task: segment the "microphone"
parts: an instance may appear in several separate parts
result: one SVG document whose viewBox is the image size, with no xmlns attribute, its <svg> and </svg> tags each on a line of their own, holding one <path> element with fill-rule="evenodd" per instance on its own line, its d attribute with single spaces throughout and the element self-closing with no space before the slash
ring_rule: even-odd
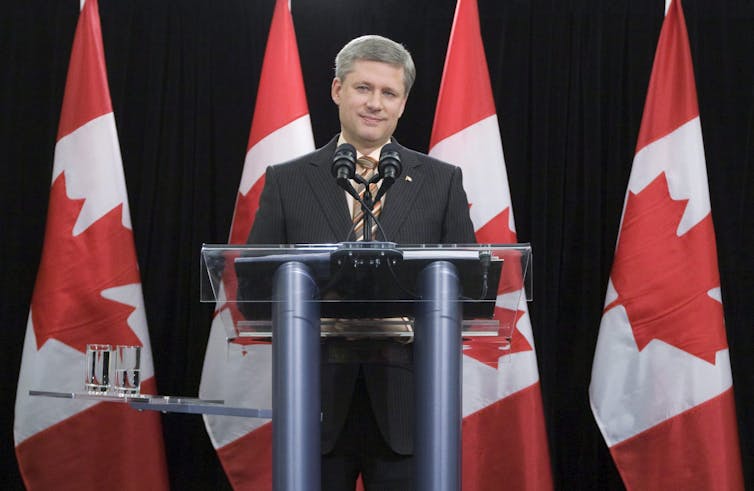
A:
<svg viewBox="0 0 754 491">
<path fill-rule="evenodd" d="M 381 150 L 378 166 L 378 173 L 383 182 L 374 198 L 374 202 L 378 202 L 400 175 L 402 171 L 401 157 L 396 144 L 392 143 L 387 143 Z"/>
<path fill-rule="evenodd" d="M 378 171 L 382 180 L 393 182 L 401 175 L 402 169 L 401 157 L 396 144 L 392 143 L 388 143 L 382 147 L 378 165 Z"/>
<path fill-rule="evenodd" d="M 353 187 L 350 181 L 356 175 L 356 150 L 354 146 L 347 143 L 343 143 L 335 151 L 331 168 L 331 172 L 339 187 L 343 188 L 345 191 L 359 201 L 358 194 Z"/>
<path fill-rule="evenodd" d="M 368 205 L 372 205 L 380 200 L 400 175 L 402 171 L 402 167 L 401 158 L 398 145 L 389 142 L 382 147 L 378 164 L 378 171 L 366 185 L 383 180 L 376 194 Z M 364 206 L 366 213 L 375 223 L 382 234 L 384 239 L 388 240 L 380 222 L 371 211 L 372 206 Z M 364 204 L 360 198 L 357 198 L 360 203 Z M 365 225 L 365 235 L 368 233 Z M 347 239 L 351 237 L 352 230 Z"/>
<path fill-rule="evenodd" d="M 339 180 L 342 179 L 352 179 L 355 173 L 356 157 L 356 151 L 354 146 L 345 142 L 337 148 L 334 155 L 331 170 L 333 177 Z"/>
</svg>

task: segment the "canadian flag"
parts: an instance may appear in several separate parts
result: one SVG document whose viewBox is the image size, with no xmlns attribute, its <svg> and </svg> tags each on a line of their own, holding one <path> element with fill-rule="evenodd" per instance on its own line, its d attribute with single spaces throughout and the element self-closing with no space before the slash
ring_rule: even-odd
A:
<svg viewBox="0 0 754 491">
<path fill-rule="evenodd" d="M 245 243 L 251 229 L 264 183 L 264 174 L 267 166 L 286 161 L 312 151 L 314 145 L 293 23 L 288 0 L 277 0 L 275 6 L 264 58 L 246 156 L 229 238 L 231 244 Z M 242 317 L 232 301 L 236 290 L 234 285 L 226 283 L 224 291 L 225 299 L 217 305 L 205 356 L 199 393 L 201 398 L 225 400 L 226 404 L 255 408 L 271 408 L 271 346 L 267 343 L 236 344 L 227 342 L 226 328 Z M 265 419 L 204 415 L 205 425 L 231 484 L 236 489 L 260 490 L 271 489 L 272 473 L 272 437 L 270 421 Z"/>
<path fill-rule="evenodd" d="M 711 212 L 703 144 L 692 62 L 681 1 L 672 1 L 666 15 L 659 38 L 624 207 L 621 225 L 594 359 L 589 393 L 592 411 L 628 490 L 700 489 L 711 490 L 743 490 L 742 473 L 729 356 L 724 323 L 715 238 Z"/>
<path fill-rule="evenodd" d="M 76 399 L 31 397 L 30 389 L 72 393 L 84 391 L 84 354 L 88 343 L 142 345 L 142 393 L 157 393 L 120 150 L 107 80 L 97 0 L 88 0 L 81 11 L 73 42 L 54 157 L 52 181 L 42 257 L 32 299 L 23 350 L 15 408 L 14 432 L 16 453 L 24 483 L 28 489 L 169 489 L 159 413 L 139 412 L 125 404 Z"/>
<path fill-rule="evenodd" d="M 462 449 L 463 489 L 468 490 L 498 489 L 503 482 L 508 489 L 540 490 L 553 488 L 534 342 L 526 302 L 514 302 L 515 312 L 501 307 L 509 297 L 520 298 L 521 282 L 508 282 L 498 293 L 498 318 L 516 318 L 510 349 L 503 351 L 506 335 L 495 338 L 478 338 L 464 343 L 463 372 L 463 408 Z M 464 185 L 469 198 L 471 216 L 479 243 L 517 243 L 506 169 L 491 85 L 480 30 L 477 0 L 458 0 L 430 143 L 430 155 L 460 166 L 464 174 Z"/>
</svg>

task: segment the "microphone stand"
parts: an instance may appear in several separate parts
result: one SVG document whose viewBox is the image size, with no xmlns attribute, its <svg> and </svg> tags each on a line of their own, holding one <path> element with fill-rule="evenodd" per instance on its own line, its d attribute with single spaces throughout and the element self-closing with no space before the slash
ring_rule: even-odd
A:
<svg viewBox="0 0 754 491">
<path fill-rule="evenodd" d="M 364 194 L 362 206 L 363 217 L 364 221 L 363 234 L 363 241 L 366 242 L 372 241 L 371 233 L 372 227 L 372 210 L 374 205 L 369 187 L 370 187 L 370 183 L 367 183 Z"/>
<path fill-rule="evenodd" d="M 363 241 L 372 241 L 371 233 L 372 229 L 372 221 L 376 219 L 372 213 L 373 206 L 382 198 L 390 187 L 394 184 L 396 176 L 392 173 L 383 177 L 381 174 L 375 173 L 373 177 L 368 182 L 361 180 L 366 184 L 362 206 L 362 211 L 364 215 L 364 224 Z M 382 180 L 382 184 L 377 191 L 376 196 L 372 197 L 370 187 L 370 185 L 379 181 Z M 377 224 L 381 231 L 383 231 L 379 222 Z M 369 214 L 364 208 L 368 206 Z M 387 241 L 387 238 L 382 239 Z"/>
<path fill-rule="evenodd" d="M 358 174 L 353 178 L 357 181 L 365 185 L 364 193 L 361 204 L 364 222 L 363 239 L 364 242 L 369 242 L 373 240 L 372 235 L 372 226 L 375 219 L 372 212 L 373 208 L 377 201 L 373 197 L 371 191 L 371 185 L 381 180 L 383 178 L 376 172 L 368 181 L 364 179 Z M 381 193 L 384 182 L 377 193 L 378 199 L 385 193 Z"/>
</svg>

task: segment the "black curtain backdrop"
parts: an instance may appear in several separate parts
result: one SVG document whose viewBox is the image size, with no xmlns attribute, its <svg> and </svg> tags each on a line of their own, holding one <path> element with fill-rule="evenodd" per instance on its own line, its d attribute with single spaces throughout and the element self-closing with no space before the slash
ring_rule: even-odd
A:
<svg viewBox="0 0 754 491">
<path fill-rule="evenodd" d="M 554 479 L 558 489 L 622 489 L 621 482 L 590 412 L 587 392 L 601 311 L 664 4 L 663 0 L 505 0 L 479 0 L 482 30 L 500 124 L 519 238 L 534 247 L 534 301 L 530 306 L 538 357 Z M 199 303 L 199 252 L 201 244 L 226 242 L 242 167 L 274 0 L 130 0 L 99 0 L 111 93 L 122 151 L 159 390 L 162 394 L 197 395 L 213 305 Z M 13 449 L 13 405 L 28 310 L 42 246 L 56 133 L 78 6 L 78 0 L 6 1 L 0 11 L 0 201 L 0 310 L 1 478 L 4 489 L 22 488 Z M 742 456 L 748 485 L 754 484 L 754 300 L 753 218 L 754 200 L 754 6 L 753 0 L 683 1 L 694 61 L 737 405 Z M 294 0 L 292 8 L 316 144 L 323 145 L 338 129 L 337 113 L 328 95 L 335 53 L 346 41 L 363 33 L 380 33 L 404 43 L 414 55 L 419 76 L 396 135 L 401 143 L 426 152 L 455 6 L 455 0 Z M 228 489 L 228 484 L 199 416 L 171 414 L 162 417 L 173 489 Z"/>
</svg>

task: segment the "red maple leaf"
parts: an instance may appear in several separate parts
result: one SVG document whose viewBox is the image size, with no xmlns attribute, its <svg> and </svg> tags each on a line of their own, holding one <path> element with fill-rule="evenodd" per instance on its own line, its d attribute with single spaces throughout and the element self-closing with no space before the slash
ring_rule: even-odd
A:
<svg viewBox="0 0 754 491">
<path fill-rule="evenodd" d="M 495 307 L 494 318 L 500 322 L 500 328 L 497 336 L 468 338 L 464 340 L 464 354 L 497 369 L 498 359 L 502 356 L 518 352 L 531 351 L 532 347 L 521 333 L 515 326 L 524 313 L 521 309 L 515 312 L 509 309 L 499 307 Z M 474 232 L 479 244 L 513 244 L 517 242 L 516 234 L 510 227 L 510 207 L 507 207 Z M 518 251 L 506 251 L 502 258 L 504 262 L 500 280 L 497 289 L 497 295 L 520 291 L 523 287 L 521 255 Z"/>
<path fill-rule="evenodd" d="M 486 223 L 475 232 L 477 242 L 481 243 L 504 244 L 511 244 L 517 241 L 515 232 L 510 229 L 509 225 L 510 207 L 506 208 Z"/>
<path fill-rule="evenodd" d="M 676 232 L 688 200 L 674 200 L 670 197 L 666 177 L 663 172 L 639 194 L 629 193 L 611 278 L 618 295 L 617 299 L 604 309 L 608 310 L 618 303 L 625 307 L 638 348 L 642 350 L 651 340 L 658 339 L 714 364 L 716 352 L 727 347 L 721 303 L 708 295 L 709 290 L 720 287 L 714 231 L 710 214 L 680 237 Z"/>
<path fill-rule="evenodd" d="M 122 205 L 113 209 L 77 236 L 73 237 L 73 228 L 83 206 L 84 199 L 70 200 L 66 194 L 65 174 L 61 173 L 52 185 L 42 258 L 32 298 L 32 319 L 39 350 L 48 339 L 56 339 L 82 352 L 88 343 L 99 343 L 141 345 L 139 339 L 127 324 L 127 318 L 134 311 L 133 307 L 104 298 L 101 293 L 106 289 L 140 282 L 131 231 L 122 226 Z"/>
<path fill-rule="evenodd" d="M 494 318 L 500 321 L 501 326 L 497 336 L 490 336 L 467 338 L 463 339 L 464 355 L 469 356 L 496 369 L 501 356 L 508 355 L 519 352 L 532 351 L 532 348 L 528 341 L 515 326 L 525 312 L 519 310 L 515 312 L 496 306 Z"/>
</svg>

